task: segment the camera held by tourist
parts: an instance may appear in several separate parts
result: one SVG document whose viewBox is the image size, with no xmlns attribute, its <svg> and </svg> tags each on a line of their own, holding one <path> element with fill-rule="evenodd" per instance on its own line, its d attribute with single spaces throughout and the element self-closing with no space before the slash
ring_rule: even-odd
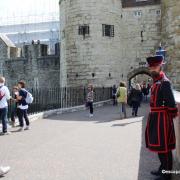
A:
<svg viewBox="0 0 180 180">
<path fill-rule="evenodd" d="M 93 110 L 94 112 L 93 106 L 94 96 L 93 85 L 89 84 L 91 85 L 88 85 L 88 91 L 86 99 L 86 107 L 89 107 L 90 112 L 89 117 L 93 117 Z"/>
<path fill-rule="evenodd" d="M 123 113 L 125 119 L 126 117 L 126 111 L 127 97 L 127 90 L 125 82 L 120 82 L 120 84 L 117 90 L 116 97 L 117 95 L 117 100 L 120 105 L 120 116 L 122 119 L 122 115 Z"/>
</svg>

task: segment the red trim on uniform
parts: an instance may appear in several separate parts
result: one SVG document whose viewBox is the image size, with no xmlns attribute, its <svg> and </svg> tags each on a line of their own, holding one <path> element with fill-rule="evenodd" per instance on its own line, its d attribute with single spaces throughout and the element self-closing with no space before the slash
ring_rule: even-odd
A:
<svg viewBox="0 0 180 180">
<path fill-rule="evenodd" d="M 149 67 L 159 66 L 160 64 L 160 66 L 163 65 L 163 61 L 161 62 L 149 62 Z"/>
<path fill-rule="evenodd" d="M 151 110 L 167 110 L 168 107 L 164 106 L 160 106 L 162 107 L 151 107 Z"/>
<path fill-rule="evenodd" d="M 169 107 L 168 107 L 169 110 L 177 110 L 176 106 L 175 108 Z"/>
<path fill-rule="evenodd" d="M 160 117 L 161 113 L 158 113 L 158 143 L 160 146 Z"/>
<path fill-rule="evenodd" d="M 167 144 L 167 125 L 166 127 L 167 117 L 165 116 L 165 112 L 163 115 L 164 119 L 164 133 L 165 145 L 165 149 L 168 149 Z"/>
<path fill-rule="evenodd" d="M 167 152 L 171 151 L 175 149 L 175 147 L 171 148 L 169 148 L 169 149 L 164 151 L 158 150 L 153 150 L 149 148 L 148 147 L 149 151 L 157 153 L 169 153 Z"/>
</svg>

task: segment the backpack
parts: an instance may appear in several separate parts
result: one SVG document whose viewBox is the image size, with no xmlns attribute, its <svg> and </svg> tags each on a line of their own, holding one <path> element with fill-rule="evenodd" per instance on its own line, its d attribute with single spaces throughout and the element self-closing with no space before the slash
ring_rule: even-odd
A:
<svg viewBox="0 0 180 180">
<path fill-rule="evenodd" d="M 27 92 L 27 96 L 26 96 L 25 100 L 27 104 L 31 104 L 32 103 L 34 99 L 31 93 L 27 91 L 25 92 Z"/>
</svg>

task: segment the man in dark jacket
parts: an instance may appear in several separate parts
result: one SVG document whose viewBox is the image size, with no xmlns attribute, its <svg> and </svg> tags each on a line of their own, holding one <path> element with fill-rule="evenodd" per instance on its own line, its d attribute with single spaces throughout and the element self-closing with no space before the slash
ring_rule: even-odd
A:
<svg viewBox="0 0 180 180">
<path fill-rule="evenodd" d="M 178 111 L 176 106 L 174 97 L 169 79 L 167 78 L 162 70 L 163 60 L 163 56 L 156 56 L 147 58 L 148 63 L 150 72 L 153 79 L 153 85 L 151 89 L 150 111 L 147 123 L 145 136 L 146 138 L 146 147 L 151 151 L 157 153 L 161 164 L 158 170 L 150 172 L 154 175 L 159 176 L 156 180 L 171 180 L 171 174 L 163 174 L 163 172 L 172 170 L 172 151 L 175 147 L 176 140 L 175 139 L 175 133 L 174 129 L 173 120 L 177 115 L 177 111 Z"/>
</svg>

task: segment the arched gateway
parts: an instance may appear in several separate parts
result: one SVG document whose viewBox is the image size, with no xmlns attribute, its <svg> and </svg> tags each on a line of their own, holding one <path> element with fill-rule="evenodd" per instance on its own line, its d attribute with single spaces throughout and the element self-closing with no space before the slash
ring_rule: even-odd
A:
<svg viewBox="0 0 180 180">
<path fill-rule="evenodd" d="M 140 74 L 144 74 L 150 76 L 151 76 L 149 71 L 147 67 L 140 67 L 133 70 L 134 71 L 129 72 L 127 76 L 127 81 L 130 88 L 131 82 L 131 80 L 136 76 Z"/>
</svg>

